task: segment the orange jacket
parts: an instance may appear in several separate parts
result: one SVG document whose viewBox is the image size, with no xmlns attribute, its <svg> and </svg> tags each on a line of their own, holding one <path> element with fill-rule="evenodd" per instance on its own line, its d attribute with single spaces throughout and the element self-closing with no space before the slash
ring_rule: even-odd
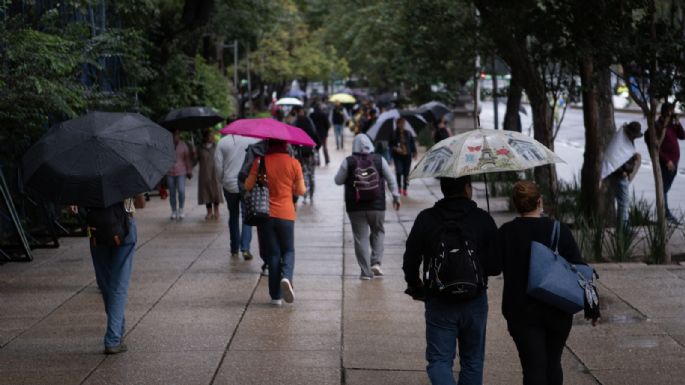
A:
<svg viewBox="0 0 685 385">
<path fill-rule="evenodd" d="M 270 217 L 294 221 L 296 219 L 295 208 L 293 201 L 293 196 L 302 196 L 306 191 L 301 167 L 298 161 L 285 153 L 270 153 L 265 156 L 266 170 L 269 191 Z M 259 159 L 255 159 L 245 184 L 246 190 L 251 190 L 254 186 L 256 181 Z"/>
</svg>

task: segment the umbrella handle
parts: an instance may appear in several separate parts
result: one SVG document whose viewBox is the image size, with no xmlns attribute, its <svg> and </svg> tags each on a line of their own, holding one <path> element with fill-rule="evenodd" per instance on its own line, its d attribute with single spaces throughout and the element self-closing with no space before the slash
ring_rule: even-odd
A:
<svg viewBox="0 0 685 385">
<path fill-rule="evenodd" d="M 488 213 L 490 213 L 489 199 L 488 185 L 487 182 L 487 178 L 486 173 L 483 174 L 484 178 L 485 186 L 486 197 L 486 201 L 487 209 Z"/>
</svg>

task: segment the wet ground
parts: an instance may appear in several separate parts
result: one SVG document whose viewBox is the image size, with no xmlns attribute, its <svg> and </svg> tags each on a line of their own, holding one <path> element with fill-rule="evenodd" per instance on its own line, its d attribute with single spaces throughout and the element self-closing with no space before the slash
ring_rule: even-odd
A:
<svg viewBox="0 0 685 385">
<path fill-rule="evenodd" d="M 428 384 L 423 356 L 425 347 L 422 304 L 404 295 L 401 261 L 406 236 L 418 211 L 431 205 L 441 194 L 434 180 L 414 181 L 400 211 L 387 211 L 385 278 L 360 281 L 349 225 L 344 210 L 342 188 L 332 184 L 333 176 L 345 153 L 332 148 L 332 165 L 317 169 L 317 190 L 313 205 L 299 205 L 296 229 L 295 303 L 277 307 L 269 305 L 266 279 L 259 276 L 261 261 L 229 257 L 225 205 L 219 221 L 204 221 L 204 207 L 196 205 L 195 183 L 188 184 L 187 217 L 181 222 L 170 222 L 168 202 L 155 197 L 138 216 L 139 239 L 127 310 L 127 353 L 114 356 L 101 355 L 105 320 L 103 308 L 95 283 L 87 242 L 82 238 L 64 238 L 59 249 L 36 251 L 34 263 L 0 265 L 0 384 L 239 384 L 356 384 Z M 581 319 L 576 319 L 563 359 L 566 384 L 682 384 L 685 373 L 685 270 L 679 266 L 650 266 L 638 264 L 597 265 L 601 277 L 599 287 L 604 303 L 604 321 L 594 329 Z M 500 312 L 501 278 L 494 278 L 490 283 L 485 375 L 485 384 L 521 384 L 521 374 L 517 354 Z M 494 213 L 498 224 L 510 219 L 512 214 Z M 256 237 L 251 250 L 257 254 Z M 501 207 L 501 202 L 494 201 L 493 208 Z"/>
</svg>

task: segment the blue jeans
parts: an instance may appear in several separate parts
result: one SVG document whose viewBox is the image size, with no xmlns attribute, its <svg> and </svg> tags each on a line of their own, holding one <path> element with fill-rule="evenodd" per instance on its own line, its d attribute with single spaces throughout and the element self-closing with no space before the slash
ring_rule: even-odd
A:
<svg viewBox="0 0 685 385">
<path fill-rule="evenodd" d="M 101 292 L 107 316 L 107 329 L 104 339 L 104 347 L 113 347 L 120 344 L 125 331 L 125 309 L 128 293 L 128 289 L 132 268 L 132 262 L 137 240 L 137 232 L 135 220 L 130 219 L 129 232 L 121 246 L 91 245 L 91 253 L 97 284 Z"/>
<path fill-rule="evenodd" d="M 664 195 L 665 206 L 666 216 L 669 217 L 673 217 L 673 215 L 670 211 L 668 205 L 668 199 L 667 195 L 677 174 L 677 163 L 673 171 L 668 170 L 666 164 L 660 161 L 660 166 L 662 175 Z"/>
<path fill-rule="evenodd" d="M 167 175 L 167 186 L 169 190 L 169 200 L 172 211 L 177 211 L 177 192 L 178 194 L 178 208 L 183 209 L 185 200 L 185 185 L 186 175 L 174 176 Z"/>
<path fill-rule="evenodd" d="M 229 213 L 228 223 L 230 238 L 230 247 L 231 253 L 237 253 L 239 250 L 245 252 L 250 250 L 250 245 L 252 237 L 252 227 L 244 223 L 246 209 L 244 201 L 239 193 L 232 193 L 225 190 L 223 190 Z M 241 230 L 240 223 L 242 219 L 242 228 Z"/>
<path fill-rule="evenodd" d="M 629 217 L 629 206 L 630 202 L 629 189 L 630 182 L 627 176 L 622 176 L 616 180 L 615 191 L 615 197 L 617 205 L 617 220 L 618 225 L 627 226 Z"/>
<path fill-rule="evenodd" d="M 269 293 L 272 299 L 282 299 L 282 292 L 280 286 L 280 282 L 282 278 L 287 278 L 292 282 L 294 270 L 294 221 L 271 217 L 262 225 L 260 225 L 261 230 L 260 234 L 263 244 L 266 249 L 266 258 L 269 270 Z"/>
<path fill-rule="evenodd" d="M 479 385 L 483 383 L 483 370 L 485 343 L 485 334 L 488 308 L 487 295 L 485 291 L 478 297 L 466 302 L 454 304 L 445 303 L 435 299 L 428 300 L 425 305 L 426 333 L 427 346 L 426 351 L 426 358 L 428 362 L 427 371 L 432 385 L 456 385 L 452 369 L 458 346 L 460 366 L 459 379 L 458 385 Z"/>
<path fill-rule="evenodd" d="M 336 144 L 336 149 L 342 149 L 343 147 L 343 125 L 341 124 L 334 124 L 334 133 Z"/>
</svg>

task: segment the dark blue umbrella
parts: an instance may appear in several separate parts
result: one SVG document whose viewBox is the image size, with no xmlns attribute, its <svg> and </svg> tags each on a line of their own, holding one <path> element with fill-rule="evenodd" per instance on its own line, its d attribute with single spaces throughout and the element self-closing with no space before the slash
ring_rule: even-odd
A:
<svg viewBox="0 0 685 385">
<path fill-rule="evenodd" d="M 93 112 L 78 118 L 66 121 L 53 127 L 27 151 L 22 161 L 24 183 L 51 201 L 88 207 L 107 207 L 140 193 L 152 190 L 175 162 L 175 148 L 171 133 L 142 115 L 130 113 Z"/>
</svg>

